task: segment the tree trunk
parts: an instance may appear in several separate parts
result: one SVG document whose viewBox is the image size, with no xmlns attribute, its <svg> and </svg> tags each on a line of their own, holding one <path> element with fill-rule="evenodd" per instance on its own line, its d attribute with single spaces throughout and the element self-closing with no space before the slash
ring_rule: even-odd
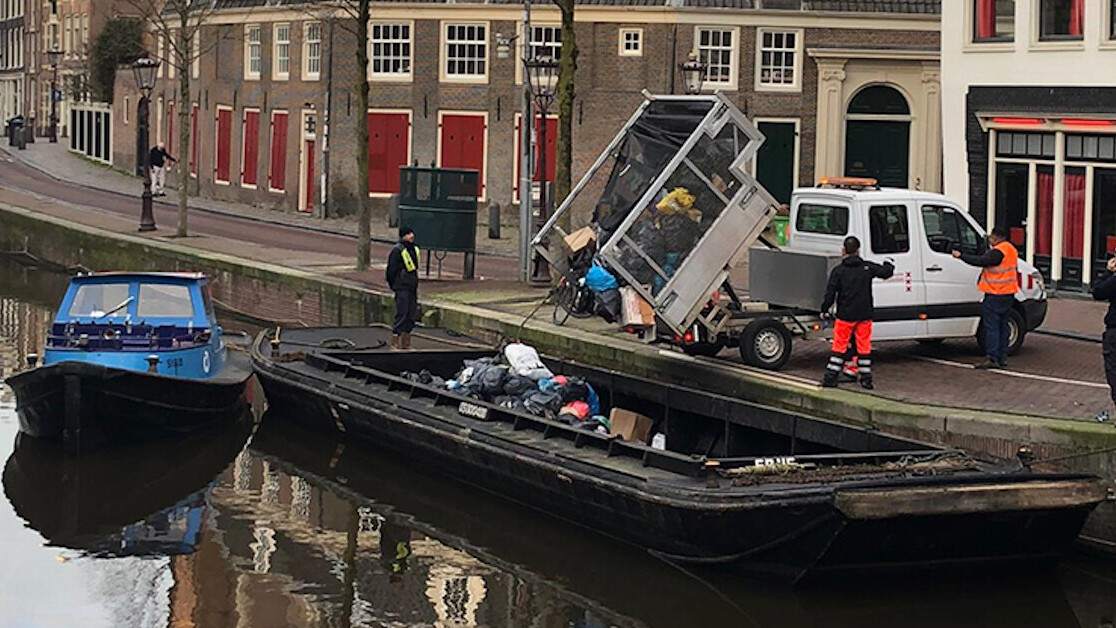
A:
<svg viewBox="0 0 1116 628">
<path fill-rule="evenodd" d="M 357 157 L 357 200 L 359 211 L 357 262 L 357 270 L 365 270 L 370 267 L 371 245 L 371 221 L 369 197 L 369 185 L 368 156 L 369 133 L 367 115 L 369 96 L 368 67 L 368 23 L 370 16 L 370 0 L 359 0 L 358 17 L 356 28 L 356 46 L 359 74 L 357 84 L 358 104 L 357 109 L 358 141 L 356 153 Z"/>
<path fill-rule="evenodd" d="M 187 226 L 187 204 L 189 193 L 189 183 L 190 141 L 193 131 L 190 124 L 192 108 L 190 100 L 190 50 L 188 33 L 190 13 L 188 9 L 179 13 L 179 25 L 176 49 L 173 56 L 175 69 L 178 73 L 179 85 L 178 122 L 178 168 L 177 181 L 179 189 L 178 209 L 176 237 L 186 237 L 188 233 Z"/>
<path fill-rule="evenodd" d="M 561 50 L 556 91 L 558 106 L 558 135 L 556 145 L 557 158 L 553 197 L 551 203 L 555 209 L 566 199 L 572 187 L 572 124 L 575 95 L 575 80 L 578 52 L 574 27 L 574 12 L 575 0 L 554 0 L 561 13 Z"/>
</svg>

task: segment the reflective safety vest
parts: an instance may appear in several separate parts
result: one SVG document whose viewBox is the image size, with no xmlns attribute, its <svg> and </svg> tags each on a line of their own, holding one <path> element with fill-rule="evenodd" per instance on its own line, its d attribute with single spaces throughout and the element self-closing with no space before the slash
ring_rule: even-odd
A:
<svg viewBox="0 0 1116 628">
<path fill-rule="evenodd" d="M 416 271 L 419 262 L 420 254 L 420 250 L 417 246 L 414 248 L 415 252 L 415 257 L 412 261 L 409 251 L 406 247 L 403 247 L 401 251 L 401 256 L 406 272 L 412 272 Z"/>
<path fill-rule="evenodd" d="M 1019 288 L 1018 279 L 1018 253 L 1014 246 L 1007 241 L 1003 241 L 993 247 L 1003 254 L 1003 260 L 996 266 L 983 268 L 978 281 L 978 286 L 982 293 L 1000 295 L 1014 295 Z"/>
</svg>

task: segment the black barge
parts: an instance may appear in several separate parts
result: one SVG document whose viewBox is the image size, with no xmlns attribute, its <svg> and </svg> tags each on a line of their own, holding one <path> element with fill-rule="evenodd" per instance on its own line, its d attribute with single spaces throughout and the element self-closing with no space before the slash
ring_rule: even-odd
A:
<svg viewBox="0 0 1116 628">
<path fill-rule="evenodd" d="M 271 418 L 279 417 L 362 440 L 479 487 L 644 548 L 669 560 L 763 572 L 792 580 L 841 572 L 1017 561 L 1050 565 L 1070 547 L 1092 509 L 1107 496 L 1105 486 L 1093 475 L 1034 473 L 1015 461 L 993 464 L 973 460 L 962 452 L 824 420 L 792 414 L 740 400 L 554 359 L 543 359 L 552 372 L 586 379 L 600 395 L 602 407 L 621 407 L 653 418 L 655 431 L 666 435 L 667 449 L 661 450 L 471 398 L 400 377 L 400 372 L 424 370 L 451 379 L 465 360 L 491 356 L 492 350 L 430 342 L 427 351 L 385 352 L 369 339 L 380 329 L 332 329 L 283 330 L 279 343 L 271 330 L 258 335 L 252 350 L 253 367 L 267 395 Z M 315 349 L 321 342 L 350 349 Z"/>
</svg>

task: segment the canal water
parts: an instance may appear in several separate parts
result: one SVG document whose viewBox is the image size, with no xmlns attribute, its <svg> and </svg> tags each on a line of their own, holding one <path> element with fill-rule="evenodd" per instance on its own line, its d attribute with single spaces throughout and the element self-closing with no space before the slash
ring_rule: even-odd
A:
<svg viewBox="0 0 1116 628">
<path fill-rule="evenodd" d="M 261 392 L 253 391 L 254 408 L 242 424 L 193 437 L 186 442 L 150 444 L 68 459 L 52 446 L 19 436 L 12 391 L 0 385 L 0 460 L 3 464 L 3 495 L 0 499 L 0 627 L 98 626 L 509 626 L 520 627 L 697 626 L 800 627 L 823 626 L 917 626 L 1112 627 L 1116 612 L 1116 563 L 1077 553 L 1054 570 L 989 572 L 960 569 L 931 578 L 867 578 L 790 591 L 774 584 L 724 574 L 683 571 L 633 547 L 394 460 L 384 454 L 267 419 Z M 21 368 L 28 353 L 40 353 L 52 311 L 66 285 L 65 277 L 0 260 L 0 367 L 6 377 Z M 248 326 L 227 320 L 229 329 Z"/>
</svg>

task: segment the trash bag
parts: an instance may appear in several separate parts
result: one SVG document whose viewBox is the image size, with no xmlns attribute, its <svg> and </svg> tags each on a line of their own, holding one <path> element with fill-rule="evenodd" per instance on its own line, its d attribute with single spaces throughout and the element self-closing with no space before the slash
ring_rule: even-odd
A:
<svg viewBox="0 0 1116 628">
<path fill-rule="evenodd" d="M 629 231 L 628 235 L 647 255 L 658 263 L 663 259 L 667 251 L 667 246 L 663 234 L 652 221 L 647 219 L 636 222 Z"/>
<path fill-rule="evenodd" d="M 518 398 L 522 397 L 526 393 L 537 389 L 536 383 L 530 378 L 513 373 L 509 373 L 504 385 L 503 391 L 506 395 Z"/>
<path fill-rule="evenodd" d="M 609 323 L 614 323 L 619 319 L 621 312 L 621 297 L 618 289 L 614 289 L 616 288 L 596 294 L 595 312 Z"/>
<path fill-rule="evenodd" d="M 663 237 L 665 249 L 668 253 L 687 253 L 693 249 L 701 235 L 700 226 L 684 214 L 674 214 L 663 217 L 660 221 L 660 231 Z"/>
<path fill-rule="evenodd" d="M 563 406 L 559 411 L 559 415 L 569 414 L 575 416 L 579 421 L 585 419 L 590 416 L 589 405 L 583 401 L 574 401 Z"/>
<path fill-rule="evenodd" d="M 587 395 L 585 399 L 590 409 L 590 415 L 597 415 L 601 414 L 601 409 L 599 396 L 590 384 L 586 382 Z"/>
<path fill-rule="evenodd" d="M 676 187 L 658 202 L 656 208 L 661 212 L 668 215 L 683 214 L 692 208 L 695 200 L 694 196 L 684 187 Z"/>
<path fill-rule="evenodd" d="M 553 377 L 553 373 L 543 364 L 537 352 L 533 347 L 520 343 L 513 343 L 506 346 L 504 350 L 504 355 L 513 372 L 519 375 L 524 376 L 536 381 L 549 377 Z"/>
<path fill-rule="evenodd" d="M 588 396 L 588 385 L 582 380 L 578 378 L 570 378 L 566 385 L 561 387 L 558 391 L 562 398 L 564 404 L 569 404 L 573 402 L 587 402 Z"/>
<path fill-rule="evenodd" d="M 556 393 L 541 391 L 530 392 L 523 400 L 524 407 L 527 411 L 538 416 L 542 416 L 552 418 L 557 415 L 562 406 L 561 396 Z"/>
<path fill-rule="evenodd" d="M 585 278 L 585 285 L 591 290 L 596 293 L 611 289 L 617 288 L 618 284 L 616 278 L 606 269 L 600 265 L 594 264 L 587 272 Z"/>
</svg>

